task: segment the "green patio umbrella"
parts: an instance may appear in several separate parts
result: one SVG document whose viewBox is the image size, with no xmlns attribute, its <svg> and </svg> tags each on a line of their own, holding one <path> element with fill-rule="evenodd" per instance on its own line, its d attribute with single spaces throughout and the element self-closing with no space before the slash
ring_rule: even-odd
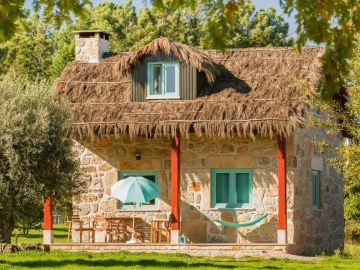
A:
<svg viewBox="0 0 360 270">
<path fill-rule="evenodd" d="M 159 185 L 143 177 L 139 176 L 135 177 L 131 176 L 122 180 L 121 180 L 114 184 L 111 188 L 111 196 L 120 200 L 125 203 L 145 203 L 160 196 L 160 189 Z M 138 243 L 134 238 L 135 213 L 135 204 L 134 204 L 133 217 L 133 225 L 132 238 L 129 242 L 128 240 L 127 243 Z"/>
</svg>

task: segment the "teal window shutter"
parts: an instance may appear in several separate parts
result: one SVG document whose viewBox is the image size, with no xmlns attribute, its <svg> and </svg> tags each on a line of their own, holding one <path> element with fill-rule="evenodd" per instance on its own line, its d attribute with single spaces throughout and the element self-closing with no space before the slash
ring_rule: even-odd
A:
<svg viewBox="0 0 360 270">
<path fill-rule="evenodd" d="M 249 203 L 250 186 L 249 185 L 249 174 L 245 173 L 237 173 L 236 176 L 236 187 L 237 203 Z"/>
<path fill-rule="evenodd" d="M 212 169 L 211 180 L 211 206 L 219 208 L 237 208 L 252 207 L 252 169 Z"/>
<path fill-rule="evenodd" d="M 315 209 L 320 209 L 320 173 L 317 171 L 312 171 L 312 207 Z"/>
<path fill-rule="evenodd" d="M 313 114 L 318 115 L 320 115 L 320 111 L 319 100 L 320 99 L 316 98 L 313 100 Z"/>
<path fill-rule="evenodd" d="M 229 174 L 227 173 L 217 173 L 216 176 L 216 202 L 219 203 L 229 203 Z"/>
</svg>

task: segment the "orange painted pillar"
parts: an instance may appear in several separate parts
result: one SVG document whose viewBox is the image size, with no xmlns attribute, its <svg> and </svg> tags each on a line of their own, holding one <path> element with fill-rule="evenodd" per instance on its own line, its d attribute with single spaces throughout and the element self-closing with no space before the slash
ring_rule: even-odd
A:
<svg viewBox="0 0 360 270">
<path fill-rule="evenodd" d="M 286 137 L 282 134 L 278 134 L 278 243 L 283 243 L 281 244 L 287 243 L 287 216 L 286 211 L 287 213 L 286 204 Z"/>
<path fill-rule="evenodd" d="M 180 221 L 180 138 L 181 137 L 177 136 L 172 138 L 171 155 L 171 205 L 172 209 L 171 226 L 171 243 L 179 243 Z"/>
<path fill-rule="evenodd" d="M 44 204 L 44 223 L 43 238 L 43 242 L 44 244 L 48 244 L 53 242 L 53 220 L 51 206 L 51 197 L 49 196 L 47 197 L 46 198 Z"/>
</svg>

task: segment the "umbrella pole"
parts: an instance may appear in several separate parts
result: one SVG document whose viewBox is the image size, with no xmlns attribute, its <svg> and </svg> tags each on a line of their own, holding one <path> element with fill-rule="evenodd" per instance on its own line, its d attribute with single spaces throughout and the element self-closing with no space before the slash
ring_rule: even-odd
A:
<svg viewBox="0 0 360 270">
<path fill-rule="evenodd" d="M 134 238 L 135 226 L 135 203 L 133 203 L 133 225 L 132 232 L 132 236 L 131 240 L 130 240 L 125 243 L 138 243 L 139 241 Z"/>
<path fill-rule="evenodd" d="M 133 206 L 133 224 L 132 237 L 131 241 L 134 241 L 134 237 L 135 225 L 135 203 Z"/>
</svg>

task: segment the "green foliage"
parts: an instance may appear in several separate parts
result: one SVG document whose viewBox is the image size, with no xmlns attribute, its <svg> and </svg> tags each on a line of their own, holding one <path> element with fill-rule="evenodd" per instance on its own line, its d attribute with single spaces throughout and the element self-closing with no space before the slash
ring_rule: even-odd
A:
<svg viewBox="0 0 360 270">
<path fill-rule="evenodd" d="M 333 1 L 331 0 L 315 1 L 307 0 L 296 1 L 292 0 L 288 1 L 281 0 L 280 2 L 285 13 L 289 14 L 296 12 L 297 31 L 298 37 L 296 43 L 296 47 L 301 51 L 301 46 L 305 45 L 307 40 L 311 40 L 318 44 L 324 44 L 327 48 L 325 55 L 322 57 L 324 77 L 325 77 L 324 85 L 322 89 L 322 97 L 328 100 L 332 98 L 333 94 L 339 92 L 339 85 L 342 85 L 342 78 L 348 75 L 349 69 L 349 60 L 353 57 L 356 39 L 355 35 L 360 29 L 360 0 Z"/>
<path fill-rule="evenodd" d="M 185 35 L 187 22 L 185 21 L 184 12 L 179 10 L 173 9 L 169 7 L 165 7 L 165 9 L 160 11 L 153 8 L 145 7 L 139 11 L 137 22 L 138 22 L 132 34 L 132 40 L 136 41 L 133 45 L 131 49 L 137 49 L 147 44 L 156 38 L 161 36 L 168 37 L 174 40 L 181 42 L 185 42 Z"/>
<path fill-rule="evenodd" d="M 37 201 L 31 200 L 33 199 L 29 196 L 30 197 L 24 197 L 22 201 L 19 202 L 19 206 L 15 216 L 16 223 L 16 227 L 20 229 L 21 230 L 23 234 L 28 234 L 30 229 L 37 229 L 41 227 L 41 225 L 40 225 L 43 221 L 43 205 L 41 204 Z"/>
<path fill-rule="evenodd" d="M 345 226 L 345 238 L 353 243 L 360 243 L 360 222 L 353 220 L 347 220 Z"/>
<path fill-rule="evenodd" d="M 233 24 L 229 24 L 225 15 L 215 12 L 216 0 L 210 0 L 205 3 L 195 2 L 189 7 L 177 8 L 167 2 L 163 4 L 163 9 L 145 7 L 136 12 L 131 0 L 123 4 L 117 4 L 110 2 L 103 2 L 94 7 L 89 8 L 86 13 L 91 15 L 83 19 L 79 18 L 74 22 L 67 20 L 64 27 L 59 31 L 47 24 L 44 24 L 40 16 L 35 14 L 24 19 L 24 23 L 19 25 L 17 32 L 12 38 L 6 42 L 0 43 L 0 75 L 9 74 L 16 77 L 26 74 L 30 80 L 40 80 L 44 78 L 53 80 L 60 76 L 63 69 L 75 58 L 74 30 L 83 30 L 100 29 L 111 33 L 110 44 L 111 51 L 128 51 L 135 50 L 147 44 L 157 37 L 165 36 L 177 41 L 202 49 L 207 48 L 217 48 L 217 43 L 212 41 L 211 31 L 207 28 L 215 26 L 207 23 L 205 15 L 210 14 L 215 21 L 221 22 L 223 29 L 226 33 L 226 46 L 235 47 L 264 46 L 287 46 L 292 44 L 292 40 L 286 39 L 288 28 L 282 17 L 271 8 L 255 13 L 255 6 L 248 0 L 244 6 L 238 6 L 232 17 Z M 213 29 L 216 33 L 219 29 Z"/>
<path fill-rule="evenodd" d="M 75 43 L 73 30 L 80 30 L 80 27 L 77 27 L 77 25 L 69 21 L 64 28 L 56 33 L 54 39 L 55 51 L 52 57 L 52 63 L 49 70 L 50 74 L 51 80 L 54 80 L 59 77 L 62 71 L 67 65 L 67 64 L 75 59 Z M 88 28 L 83 28 L 86 29 Z"/>
<path fill-rule="evenodd" d="M 33 0 L 33 7 L 36 12 L 42 11 L 44 19 L 46 23 L 53 23 L 59 29 L 62 23 L 70 20 L 70 16 L 72 13 L 80 17 L 85 18 L 87 14 L 85 12 L 85 7 L 91 5 L 91 1 L 87 0 L 58 1 L 55 0 Z M 25 0 L 13 0 L 11 1 L 0 1 L 0 40 L 9 40 L 19 29 L 21 24 L 21 20 L 27 17 L 27 13 L 24 9 Z"/>
<path fill-rule="evenodd" d="M 74 192 L 78 191 L 81 183 L 77 181 L 77 169 L 72 150 L 72 141 L 68 139 L 70 130 L 70 114 L 66 103 L 57 100 L 55 91 L 49 91 L 50 87 L 46 82 L 32 83 L 24 79 L 11 79 L 7 76 L 0 84 L 0 210 L 0 242 L 9 242 L 11 234 L 18 220 L 27 215 L 34 215 L 34 205 L 42 206 L 45 194 L 53 196 L 54 206 L 61 205 L 67 202 Z"/>
<path fill-rule="evenodd" d="M 110 46 L 112 51 L 127 51 L 132 46 L 133 42 L 131 38 L 131 34 L 134 30 L 136 23 L 137 18 L 135 8 L 132 4 L 132 0 L 127 0 L 126 3 L 117 5 L 117 4 L 111 2 L 107 2 L 99 3 L 96 7 L 91 10 L 91 24 L 89 25 L 90 29 L 99 29 L 104 30 L 112 34 L 110 41 Z"/>
<path fill-rule="evenodd" d="M 299 52 L 308 40 L 327 47 L 326 52 L 322 58 L 322 65 L 324 76 L 324 81 L 322 89 L 321 87 L 322 98 L 330 101 L 334 94 L 339 92 L 340 86 L 343 86 L 343 78 L 348 75 L 349 69 L 349 59 L 353 58 L 354 50 L 354 45 L 356 40 L 355 35 L 360 29 L 360 0 L 350 0 L 342 1 L 324 0 L 320 1 L 306 0 L 279 0 L 285 14 L 289 14 L 296 13 L 297 31 L 298 36 L 295 46 Z M 246 6 L 246 0 L 221 0 L 219 1 L 207 0 L 194 1 L 190 0 L 152 0 L 153 5 L 159 9 L 163 9 L 166 4 L 174 8 L 189 7 L 195 9 L 196 3 L 202 2 L 206 5 L 211 4 L 211 8 L 206 11 L 204 15 L 206 21 L 208 37 L 207 41 L 212 43 L 212 48 L 225 50 L 227 43 L 227 29 L 228 23 L 233 24 L 235 15 L 242 6 Z M 259 16 L 264 16 L 261 12 L 259 12 Z M 262 28 L 266 33 L 266 28 Z M 267 12 L 272 13 L 269 9 Z"/>
<path fill-rule="evenodd" d="M 21 76 L 27 76 L 31 81 L 40 80 L 45 78 L 49 78 L 49 68 L 51 64 L 51 57 L 54 51 L 52 29 L 43 23 L 38 14 L 34 14 L 25 20 L 26 28 L 21 27 L 13 37 L 13 38 L 4 43 L 0 43 L 0 53 L 3 56 L 0 58 L 1 68 L 1 73 L 5 74 L 9 73 L 16 77 Z"/>
<path fill-rule="evenodd" d="M 229 25 L 229 32 L 227 36 L 228 47 L 236 48 L 251 47 L 280 46 L 291 46 L 293 43 L 293 38 L 287 39 L 287 35 L 289 26 L 282 17 L 274 8 L 270 7 L 266 10 L 262 9 L 255 13 L 255 6 L 252 2 L 248 0 L 234 13 L 234 19 L 233 23 Z"/>
<path fill-rule="evenodd" d="M 338 172 L 343 173 L 344 185 L 344 214 L 346 235 L 352 240 L 357 240 L 360 236 L 360 144 L 360 123 L 359 119 L 360 103 L 360 42 L 355 45 L 354 57 L 349 61 L 350 71 L 349 76 L 346 77 L 347 85 L 347 94 L 348 102 L 343 105 L 337 102 L 321 101 L 318 97 L 315 101 L 322 112 L 334 108 L 335 114 L 324 114 L 321 118 L 310 115 L 310 123 L 327 129 L 328 134 L 334 134 L 342 132 L 352 139 L 345 141 L 340 146 L 336 146 L 323 142 L 318 142 L 318 145 L 322 151 L 333 152 L 332 157 L 328 159 L 329 164 L 336 168 Z M 319 96 L 319 93 L 314 94 Z"/>
</svg>

